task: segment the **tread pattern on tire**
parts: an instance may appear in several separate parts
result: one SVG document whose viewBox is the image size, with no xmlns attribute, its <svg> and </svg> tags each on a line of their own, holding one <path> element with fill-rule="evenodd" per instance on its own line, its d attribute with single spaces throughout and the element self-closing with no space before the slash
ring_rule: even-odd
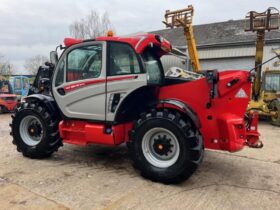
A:
<svg viewBox="0 0 280 210">
<path fill-rule="evenodd" d="M 130 152 L 134 165 L 136 169 L 140 170 L 142 176 L 149 179 L 153 181 L 160 182 L 167 184 L 173 184 L 181 182 L 185 180 L 191 176 L 195 171 L 201 163 L 203 158 L 204 152 L 203 140 L 199 132 L 192 124 L 189 119 L 184 119 L 179 112 L 172 112 L 166 109 L 162 110 L 156 110 L 154 109 L 149 112 L 141 114 L 140 118 L 136 121 L 134 123 L 133 129 L 130 134 L 131 141 L 128 143 Z M 134 150 L 135 139 L 137 134 L 137 130 L 143 125 L 151 119 L 161 119 L 166 120 L 179 128 L 185 137 L 185 140 L 188 141 L 188 149 L 190 153 L 190 157 L 188 166 L 184 167 L 178 174 L 180 174 L 174 177 L 165 178 L 163 177 L 158 177 L 148 171 L 142 163 L 137 160 L 137 155 Z"/>
<path fill-rule="evenodd" d="M 52 114 L 38 101 L 34 101 L 30 100 L 19 104 L 12 115 L 12 123 L 10 124 L 11 130 L 10 134 L 13 138 L 12 143 L 17 146 L 17 151 L 22 153 L 26 157 L 39 159 L 49 157 L 50 155 L 58 150 L 60 146 L 63 146 L 62 141 L 59 135 L 58 129 L 59 119 L 54 113 Z M 41 142 L 37 145 L 32 147 L 25 144 L 22 140 L 19 133 L 18 127 L 19 122 L 17 122 L 18 118 L 24 111 L 29 111 L 33 112 L 37 114 L 41 117 L 45 124 L 46 128 L 46 133 L 45 140 L 42 140 L 42 145 Z"/>
<path fill-rule="evenodd" d="M 280 110 L 280 102 L 276 100 L 275 100 L 273 101 L 272 101 L 271 105 L 272 109 L 275 109 L 275 107 L 278 111 L 278 117 L 276 121 L 273 121 L 271 118 L 271 124 L 275 126 L 280 126 L 280 112 L 279 114 Z"/>
</svg>

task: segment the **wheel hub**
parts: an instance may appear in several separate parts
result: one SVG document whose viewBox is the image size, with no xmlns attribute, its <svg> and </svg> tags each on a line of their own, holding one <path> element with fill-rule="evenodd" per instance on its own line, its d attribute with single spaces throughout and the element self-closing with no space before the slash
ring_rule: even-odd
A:
<svg viewBox="0 0 280 210">
<path fill-rule="evenodd" d="M 39 123 L 37 122 L 34 123 L 33 121 L 32 125 L 31 123 L 28 129 L 28 132 L 30 136 L 35 137 L 40 137 L 41 135 L 42 129 Z"/>
<path fill-rule="evenodd" d="M 161 156 L 164 156 L 162 155 L 168 156 L 169 153 L 172 153 L 172 147 L 174 147 L 174 145 L 170 143 L 171 141 L 172 140 L 165 135 L 164 136 L 158 135 L 157 138 L 155 138 L 153 146 L 154 151 Z"/>
<path fill-rule="evenodd" d="M 180 153 L 180 149 L 179 144 L 177 138 L 171 131 L 161 127 L 155 127 L 146 132 L 146 133 L 143 137 L 142 143 L 142 147 L 143 153 L 147 161 L 151 164 L 159 168 L 166 168 L 171 166 L 176 162 L 178 158 Z"/>
<path fill-rule="evenodd" d="M 29 146 L 34 146 L 40 143 L 44 134 L 43 126 L 38 117 L 30 115 L 25 117 L 24 117 L 21 122 L 19 128 L 20 135 L 24 143 L 25 143 Z"/>
</svg>

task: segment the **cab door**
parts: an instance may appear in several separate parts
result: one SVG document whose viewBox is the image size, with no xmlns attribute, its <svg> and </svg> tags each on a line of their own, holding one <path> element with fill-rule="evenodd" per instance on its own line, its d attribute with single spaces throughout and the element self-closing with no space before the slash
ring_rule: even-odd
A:
<svg viewBox="0 0 280 210">
<path fill-rule="evenodd" d="M 107 73 L 107 106 L 106 121 L 110 122 L 114 122 L 116 114 L 120 106 L 125 99 L 134 91 L 142 87 L 147 85 L 147 76 L 141 64 L 140 59 L 135 52 L 135 51 L 129 44 L 118 42 L 108 42 L 108 49 L 107 56 L 108 60 Z"/>
<path fill-rule="evenodd" d="M 106 42 L 87 42 L 81 44 L 75 45 L 65 50 L 59 61 L 54 74 L 52 85 L 52 93 L 59 107 L 64 115 L 69 118 L 76 119 L 86 119 L 96 121 L 105 121 L 106 79 Z"/>
</svg>

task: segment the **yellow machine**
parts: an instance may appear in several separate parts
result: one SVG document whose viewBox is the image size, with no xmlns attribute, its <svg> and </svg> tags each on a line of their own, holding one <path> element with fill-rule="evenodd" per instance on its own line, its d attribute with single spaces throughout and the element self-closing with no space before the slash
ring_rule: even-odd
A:
<svg viewBox="0 0 280 210">
<path fill-rule="evenodd" d="M 246 16 L 246 27 L 245 31 L 250 31 L 257 32 L 256 46 L 255 69 L 256 75 L 255 80 L 253 84 L 252 91 L 252 99 L 248 106 L 248 112 L 252 111 L 258 111 L 259 115 L 269 117 L 271 118 L 271 123 L 274 125 L 280 126 L 280 70 L 270 70 L 268 69 L 262 73 L 263 52 L 265 40 L 265 31 L 275 30 L 279 29 L 279 11 L 274 8 L 270 8 L 265 12 L 259 13 L 252 11 Z M 280 56 L 280 52 L 275 51 L 279 58 Z"/>
<path fill-rule="evenodd" d="M 193 70 L 198 73 L 201 69 L 200 63 L 195 41 L 192 23 L 192 18 L 194 14 L 194 10 L 193 6 L 190 5 L 185 9 L 173 11 L 167 10 L 165 16 L 165 21 L 163 21 L 167 28 L 182 27 L 183 27 L 185 36 L 186 38 L 188 49 L 190 60 Z"/>
</svg>

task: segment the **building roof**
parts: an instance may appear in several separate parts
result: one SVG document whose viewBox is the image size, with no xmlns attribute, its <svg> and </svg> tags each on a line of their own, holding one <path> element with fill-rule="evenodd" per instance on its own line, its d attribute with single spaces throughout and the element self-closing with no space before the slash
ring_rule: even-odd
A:
<svg viewBox="0 0 280 210">
<path fill-rule="evenodd" d="M 229 20 L 231 21 L 214 23 L 199 25 L 194 25 L 194 33 L 198 49 L 199 48 L 213 47 L 219 46 L 232 45 L 255 44 L 256 37 L 256 33 L 250 32 L 245 32 L 244 30 L 245 24 L 245 20 Z M 181 47 L 185 47 L 186 43 L 182 28 L 176 28 L 172 29 L 167 29 L 150 32 L 158 34 L 162 36 L 171 42 L 173 46 Z M 280 46 L 280 30 L 265 33 L 267 42 L 278 42 Z"/>
</svg>

